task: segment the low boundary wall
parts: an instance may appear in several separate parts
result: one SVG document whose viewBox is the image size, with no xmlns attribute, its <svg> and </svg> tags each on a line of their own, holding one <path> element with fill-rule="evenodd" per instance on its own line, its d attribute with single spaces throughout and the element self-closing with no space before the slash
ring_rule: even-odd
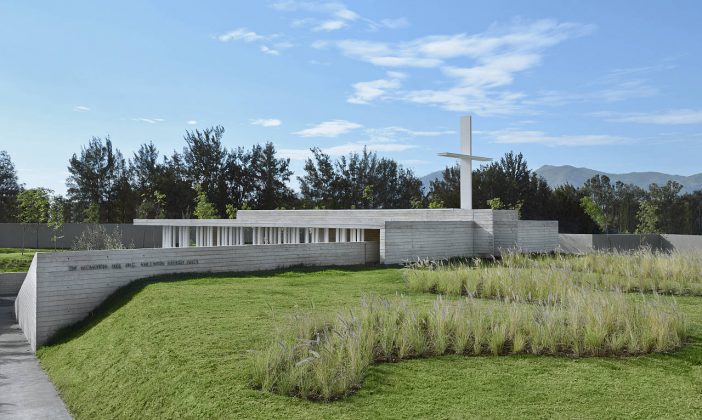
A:
<svg viewBox="0 0 702 420">
<path fill-rule="evenodd" d="M 51 239 L 54 233 L 47 225 L 43 224 L 38 225 L 38 236 L 35 224 L 0 223 L 0 248 L 19 248 L 23 246 L 23 234 L 24 236 L 24 247 L 49 249 L 54 248 L 54 243 Z M 160 247 L 162 238 L 160 227 L 128 224 L 100 224 L 111 234 L 117 227 L 121 232 L 125 245 L 132 245 L 137 248 L 153 248 Z M 64 236 L 57 240 L 56 247 L 64 249 L 71 248 L 75 241 L 90 224 L 80 223 L 65 223 L 57 236 Z"/>
<path fill-rule="evenodd" d="M 15 302 L 15 314 L 33 350 L 44 344 L 59 330 L 82 320 L 117 289 L 135 280 L 163 274 L 187 273 L 246 272 L 277 269 L 298 265 L 316 266 L 337 265 L 359 265 L 377 262 L 379 247 L 377 242 L 350 242 L 346 243 L 324 243 L 185 248 L 139 249 L 96 251 L 83 251 L 36 254 Z"/>
<path fill-rule="evenodd" d="M 28 272 L 0 272 L 0 295 L 17 295 L 26 276 Z"/>
<path fill-rule="evenodd" d="M 559 251 L 566 253 L 585 253 L 597 251 L 607 251 L 611 250 L 628 251 L 639 249 L 643 247 L 648 247 L 656 251 L 682 251 L 686 252 L 693 251 L 702 252 L 702 235 L 682 235 L 660 234 L 559 234 Z"/>
</svg>

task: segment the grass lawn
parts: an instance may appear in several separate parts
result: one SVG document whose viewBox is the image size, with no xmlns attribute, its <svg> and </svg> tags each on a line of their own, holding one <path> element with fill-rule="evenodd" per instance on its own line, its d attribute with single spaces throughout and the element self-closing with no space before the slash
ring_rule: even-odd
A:
<svg viewBox="0 0 702 420">
<path fill-rule="evenodd" d="M 0 248 L 0 272 L 19 272 L 28 270 L 33 258 L 35 252 L 43 251 L 50 252 L 54 250 L 42 249 L 37 249 L 25 248 L 23 253 L 21 248 Z"/>
<path fill-rule="evenodd" d="M 74 416 L 79 419 L 112 418 L 404 418 L 541 417 L 614 418 L 633 417 L 702 418 L 702 297 L 682 297 L 676 298 L 691 326 L 692 341 L 676 353 L 624 358 L 573 358 L 534 356 L 447 356 L 373 365 L 359 393 L 332 403 L 312 402 L 251 389 L 247 383 L 248 349 L 259 349 L 267 345 L 280 321 L 297 306 L 334 311 L 346 305 L 356 305 L 364 294 L 386 296 L 402 293 L 427 304 L 436 299 L 434 295 L 408 292 L 398 268 L 369 269 L 301 270 L 257 275 L 204 277 L 173 281 L 153 281 L 130 286 L 105 305 L 94 320 L 65 334 L 60 342 L 40 349 L 37 355 Z"/>
</svg>

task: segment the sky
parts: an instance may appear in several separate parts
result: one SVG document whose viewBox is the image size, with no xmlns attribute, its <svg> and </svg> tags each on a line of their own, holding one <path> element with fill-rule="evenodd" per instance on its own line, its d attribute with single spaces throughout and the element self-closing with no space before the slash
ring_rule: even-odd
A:
<svg viewBox="0 0 702 420">
<path fill-rule="evenodd" d="M 394 159 L 421 176 L 454 163 L 436 153 L 459 150 L 459 116 L 473 115 L 473 153 L 498 158 L 508 151 L 522 152 L 533 170 L 545 164 L 581 166 L 609 172 L 656 171 L 685 175 L 702 172 L 702 57 L 699 42 L 702 37 L 702 1 L 372 1 L 322 2 L 287 0 L 276 1 L 35 1 L 0 1 L 0 150 L 8 151 L 26 187 L 44 186 L 64 194 L 68 160 L 94 137 L 108 136 L 128 159 L 141 144 L 152 140 L 163 154 L 184 148 L 184 131 L 219 125 L 225 126 L 224 145 L 229 148 L 271 141 L 299 176 L 311 146 L 336 157 L 367 148 Z"/>
</svg>

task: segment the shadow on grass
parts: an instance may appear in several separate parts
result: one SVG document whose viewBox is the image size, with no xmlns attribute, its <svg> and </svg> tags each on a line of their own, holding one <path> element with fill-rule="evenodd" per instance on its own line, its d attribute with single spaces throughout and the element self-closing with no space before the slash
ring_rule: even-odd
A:
<svg viewBox="0 0 702 420">
<path fill-rule="evenodd" d="M 390 266 L 376 265 L 354 266 L 327 266 L 317 267 L 299 265 L 279 269 L 249 272 L 231 272 L 213 273 L 209 272 L 193 273 L 165 274 L 136 280 L 118 289 L 93 310 L 82 320 L 76 323 L 58 330 L 42 347 L 63 344 L 78 338 L 129 302 L 146 287 L 152 284 L 163 283 L 173 283 L 198 279 L 213 279 L 258 278 L 284 276 L 288 274 L 304 274 L 319 273 L 327 271 L 360 272 L 394 268 Z"/>
</svg>

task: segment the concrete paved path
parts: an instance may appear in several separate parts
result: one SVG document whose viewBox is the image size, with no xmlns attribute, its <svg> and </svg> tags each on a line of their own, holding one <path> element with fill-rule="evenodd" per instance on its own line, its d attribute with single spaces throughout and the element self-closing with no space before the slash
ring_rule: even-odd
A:
<svg viewBox="0 0 702 420">
<path fill-rule="evenodd" d="M 0 296 L 0 419 L 52 419 L 63 420 L 71 417 L 46 374 L 40 366 L 21 330 L 14 320 L 14 297 Z"/>
</svg>

